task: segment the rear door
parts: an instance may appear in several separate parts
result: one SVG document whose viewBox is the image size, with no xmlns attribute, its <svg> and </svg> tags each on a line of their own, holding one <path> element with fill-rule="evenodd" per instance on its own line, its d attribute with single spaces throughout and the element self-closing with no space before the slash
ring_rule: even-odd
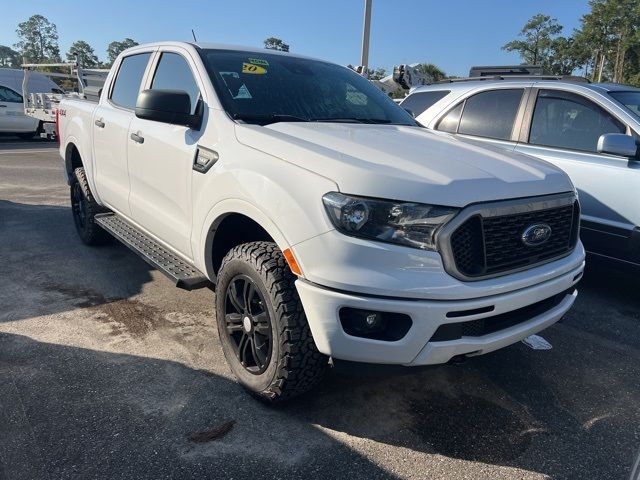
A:
<svg viewBox="0 0 640 480">
<path fill-rule="evenodd" d="M 39 123 L 37 119 L 25 115 L 24 110 L 23 99 L 21 95 L 13 90 L 5 86 L 0 86 L 0 132 L 15 132 L 19 133 L 36 132 Z"/>
<path fill-rule="evenodd" d="M 92 122 L 95 169 L 96 188 L 102 201 L 106 203 L 111 209 L 128 217 L 130 216 L 129 199 L 130 190 L 127 153 L 129 125 L 134 117 L 134 110 L 138 94 L 145 78 L 153 52 L 148 50 L 123 57 L 119 64 L 113 67 L 118 69 L 115 78 L 111 85 L 106 100 L 100 102 L 94 113 Z"/>
<path fill-rule="evenodd" d="M 533 91 L 528 114 L 517 150 L 550 162 L 561 168 L 567 173 L 578 190 L 582 209 L 582 237 L 588 249 L 619 258 L 625 249 L 632 229 L 640 224 L 640 203 L 636 200 L 640 189 L 640 163 L 624 157 L 596 152 L 599 137 L 606 133 L 628 133 L 627 125 L 601 105 L 586 96 L 560 89 L 547 88 Z"/>
<path fill-rule="evenodd" d="M 130 125 L 127 143 L 131 189 L 129 203 L 134 221 L 187 258 L 192 258 L 190 241 L 192 216 L 191 185 L 194 159 L 202 129 L 195 130 L 185 126 L 168 124 L 150 120 L 134 118 Z M 178 47 L 171 47 L 159 53 L 146 87 L 152 89 L 186 90 L 191 100 L 191 113 L 195 112 L 200 100 L 202 85 L 196 70 L 196 63 L 187 51 Z"/>
<path fill-rule="evenodd" d="M 522 87 L 504 87 L 484 90 L 473 94 L 460 101 L 437 120 L 432 127 L 436 130 L 452 133 L 471 139 L 494 145 L 510 150 L 515 148 L 520 128 L 520 120 L 526 104 L 526 89 Z"/>
<path fill-rule="evenodd" d="M 418 117 L 427 110 L 450 93 L 450 90 L 430 90 L 428 91 L 419 91 L 409 95 L 399 104 L 404 108 L 411 113 L 414 117 Z"/>
</svg>

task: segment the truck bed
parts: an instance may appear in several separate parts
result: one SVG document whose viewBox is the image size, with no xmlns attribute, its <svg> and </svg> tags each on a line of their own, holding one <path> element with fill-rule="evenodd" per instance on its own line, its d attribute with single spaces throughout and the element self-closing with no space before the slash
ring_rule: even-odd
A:
<svg viewBox="0 0 640 480">
<path fill-rule="evenodd" d="M 75 145 L 79 152 L 85 163 L 85 168 L 91 169 L 93 164 L 93 151 L 92 147 L 93 137 L 93 121 L 94 113 L 99 103 L 95 101 L 78 97 L 65 96 L 61 100 L 57 107 L 58 109 L 58 133 L 61 138 L 65 138 L 67 129 L 71 121 L 82 126 L 84 133 L 81 138 L 75 139 Z M 61 151 L 62 158 L 65 158 L 67 152 Z M 61 142 L 61 150 L 63 146 Z"/>
</svg>

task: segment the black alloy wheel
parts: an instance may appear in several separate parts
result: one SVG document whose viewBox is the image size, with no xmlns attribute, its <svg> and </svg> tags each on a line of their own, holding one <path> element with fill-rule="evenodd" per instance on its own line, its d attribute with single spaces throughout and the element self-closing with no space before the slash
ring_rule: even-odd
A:
<svg viewBox="0 0 640 480">
<path fill-rule="evenodd" d="M 264 298 L 250 277 L 246 275 L 237 275 L 232 279 L 227 288 L 225 303 L 225 314 L 226 330 L 237 358 L 243 367 L 249 372 L 256 375 L 262 374 L 269 365 L 272 353 L 272 331 L 271 322 Z"/>
<path fill-rule="evenodd" d="M 289 399 L 307 392 L 320 382 L 328 367 L 328 357 L 317 350 L 295 283 L 298 278 L 292 273 L 282 252 L 274 242 L 256 241 L 235 246 L 225 256 L 216 276 L 215 316 L 222 350 L 231 370 L 241 385 L 258 398 L 271 404 Z"/>
</svg>

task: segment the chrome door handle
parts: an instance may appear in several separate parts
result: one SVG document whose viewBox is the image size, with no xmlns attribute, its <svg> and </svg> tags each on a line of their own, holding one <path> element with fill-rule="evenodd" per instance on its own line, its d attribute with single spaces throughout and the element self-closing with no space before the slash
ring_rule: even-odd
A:
<svg viewBox="0 0 640 480">
<path fill-rule="evenodd" d="M 130 138 L 137 143 L 141 143 L 140 144 L 144 143 L 144 137 L 143 137 L 136 133 L 131 133 Z"/>
<path fill-rule="evenodd" d="M 104 128 L 105 127 L 105 123 L 102 120 L 98 119 L 94 121 L 94 123 L 95 125 L 100 128 Z"/>
</svg>

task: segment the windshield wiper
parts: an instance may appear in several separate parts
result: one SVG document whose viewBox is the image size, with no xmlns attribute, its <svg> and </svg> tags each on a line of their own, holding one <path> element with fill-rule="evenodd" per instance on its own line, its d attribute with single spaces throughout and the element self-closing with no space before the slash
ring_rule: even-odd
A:
<svg viewBox="0 0 640 480">
<path fill-rule="evenodd" d="M 385 119 L 368 118 L 350 117 L 330 117 L 326 118 L 310 119 L 310 121 L 317 122 L 324 122 L 347 123 L 354 123 L 377 124 L 387 124 L 391 123 L 391 120 Z"/>
<path fill-rule="evenodd" d="M 232 119 L 257 123 L 263 125 L 280 122 L 315 122 L 338 123 L 353 123 L 376 124 L 389 124 L 392 122 L 387 119 L 365 118 L 353 117 L 338 117 L 316 118 L 305 118 L 293 115 L 283 114 L 247 114 L 237 113 L 232 115 Z"/>
<path fill-rule="evenodd" d="M 254 122 L 258 123 L 262 125 L 267 125 L 272 123 L 283 122 L 308 122 L 308 119 L 292 115 L 278 114 L 243 114 L 237 113 L 232 115 L 232 118 L 236 120 L 241 120 L 249 122 Z"/>
</svg>

